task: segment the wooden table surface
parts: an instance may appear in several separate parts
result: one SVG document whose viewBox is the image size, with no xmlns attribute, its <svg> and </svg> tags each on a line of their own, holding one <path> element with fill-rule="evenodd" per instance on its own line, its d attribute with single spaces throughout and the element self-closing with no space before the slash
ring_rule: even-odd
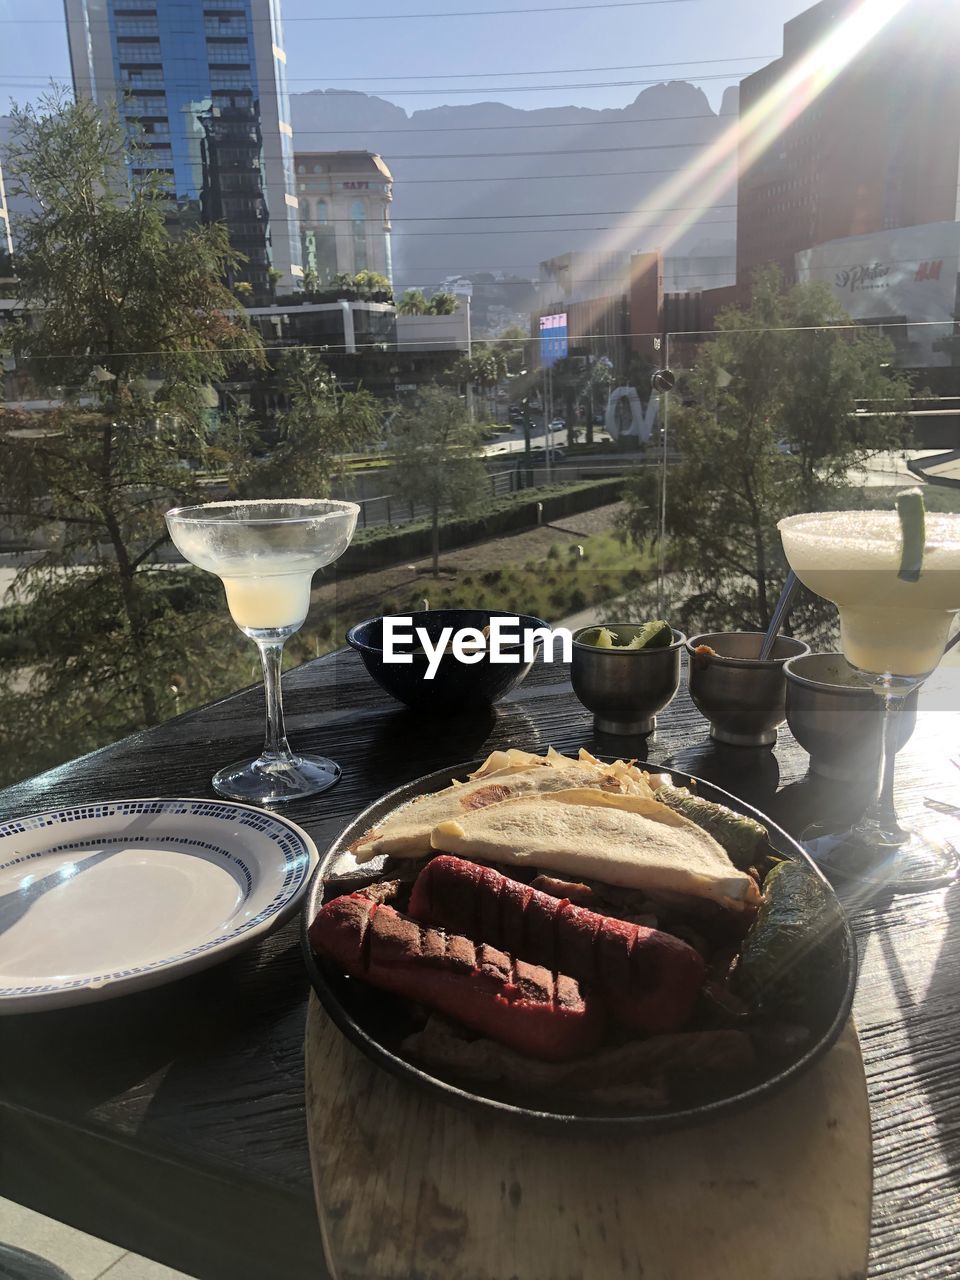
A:
<svg viewBox="0 0 960 1280">
<path fill-rule="evenodd" d="M 168 986 L 83 1009 L 0 1018 L 0 1194 L 206 1280 L 319 1280 L 325 1272 L 312 1195 L 304 1117 L 303 1041 L 307 983 L 299 952 L 299 925 L 292 921 L 240 957 Z M 960 888 L 853 907 L 862 968 L 855 1010 L 867 1069 L 875 1145 L 875 1195 L 870 1277 L 955 1277 L 960 1275 Z M 533 749 L 620 751 L 622 743 L 594 738 L 591 719 L 572 694 L 565 666 L 538 666 L 495 714 L 428 722 L 400 709 L 372 684 L 352 651 L 340 651 L 285 676 L 288 725 L 295 747 L 325 752 L 343 764 L 343 781 L 327 794 L 288 805 L 285 811 L 323 845 L 362 807 L 386 790 L 434 769 L 510 744 Z M 7 818 L 73 802 L 158 795 L 209 796 L 212 769 L 259 748 L 263 692 L 255 687 L 1 792 L 0 816 Z M 863 800 L 862 789 L 807 778 L 807 757 L 784 728 L 775 751 L 728 748 L 710 743 L 705 724 L 682 691 L 647 742 L 648 757 L 699 775 L 738 794 L 794 832 L 816 817 L 853 815 Z M 922 815 L 924 795 L 960 798 L 960 690 L 947 669 L 926 689 L 916 733 L 898 759 L 898 794 L 903 816 Z"/>
</svg>

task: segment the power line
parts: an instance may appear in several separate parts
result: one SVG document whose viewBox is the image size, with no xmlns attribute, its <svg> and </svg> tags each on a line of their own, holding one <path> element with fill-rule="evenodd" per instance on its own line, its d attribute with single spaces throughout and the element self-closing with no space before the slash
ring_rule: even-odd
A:
<svg viewBox="0 0 960 1280">
<path fill-rule="evenodd" d="M 594 127 L 618 127 L 623 128 L 635 125 L 656 125 L 663 122 L 694 120 L 711 120 L 718 123 L 725 118 L 716 113 L 704 113 L 651 117 L 629 118 L 618 120 L 592 120 L 513 124 L 453 126 L 421 126 L 402 128 L 388 128 L 344 129 L 336 127 L 323 130 L 294 129 L 295 136 L 362 135 L 407 134 L 461 132 L 489 132 L 540 129 L 576 129 Z M 572 108 L 583 110 L 600 110 L 596 108 Z M 567 108 L 543 108 L 549 110 L 562 110 Z M 623 110 L 623 108 L 608 108 L 605 110 Z M 571 86 L 575 88 L 589 86 Z"/>
<path fill-rule="evenodd" d="M 595 225 L 580 227 L 543 227 L 500 229 L 467 229 L 455 231 L 411 231 L 401 233 L 404 238 L 416 237 L 502 235 L 536 234 L 540 235 L 561 232 L 565 234 L 592 232 L 629 230 L 641 232 L 647 231 L 652 227 L 677 227 L 683 223 L 673 222 L 656 222 L 638 226 L 610 225 Z M 697 229 L 702 230 L 705 226 L 736 225 L 736 218 L 697 220 Z"/>
<path fill-rule="evenodd" d="M 609 66 L 541 69 L 528 69 L 517 71 L 499 70 L 486 72 L 464 73 L 426 73 L 418 75 L 393 75 L 389 78 L 396 81 L 419 80 L 444 80 L 485 79 L 537 75 L 587 74 L 587 73 L 682 67 L 692 67 L 742 61 L 770 61 L 780 58 L 779 54 L 763 55 L 740 55 L 722 58 L 698 59 L 640 64 L 621 64 Z M 379 81 L 383 76 L 340 77 L 331 76 L 317 77 L 286 77 L 287 82 L 309 79 L 323 80 L 329 83 L 365 83 Z M 8 73 L 12 80 L 29 81 L 34 77 L 27 73 Z M 373 89 L 366 93 L 376 93 Z"/>
<path fill-rule="evenodd" d="M 725 330 L 669 330 L 666 335 L 667 340 L 685 337 L 708 336 L 712 337 L 757 334 L 785 334 L 850 331 L 875 329 L 937 327 L 955 326 L 953 321 L 921 321 L 889 322 L 884 319 L 840 324 L 775 327 L 747 327 Z M 205 353 L 250 355 L 248 348 L 194 348 L 189 352 L 175 352 L 167 350 L 123 351 L 109 353 L 109 359 L 125 357 L 141 358 L 150 356 L 174 358 Z M 615 339 L 663 337 L 660 331 L 618 331 L 610 333 L 575 335 L 569 341 L 579 345 L 605 342 Z M 357 354 L 385 348 L 384 354 L 403 348 L 423 348 L 436 351 L 436 340 L 421 339 L 401 342 L 359 342 Z M 292 347 L 332 354 L 346 354 L 342 352 L 331 352 L 331 347 L 340 346 L 340 342 L 304 343 L 288 342 L 262 345 L 264 351 L 287 350 Z M 86 355 L 70 357 L 58 353 L 50 355 L 21 355 L 16 358 L 21 362 L 73 359 L 83 363 L 96 357 Z M 540 335 L 529 335 L 522 338 L 486 336 L 480 340 L 485 343 L 540 343 Z"/>
<path fill-rule="evenodd" d="M 471 275 L 492 274 L 496 271 L 523 271 L 539 269 L 540 263 L 503 264 L 491 270 L 480 267 L 443 267 L 424 264 L 411 264 L 404 267 L 404 273 L 442 271 L 465 278 Z M 619 291 L 624 292 L 628 284 L 623 275 L 615 273 L 609 276 L 589 277 L 577 277 L 574 286 L 577 290 L 586 284 L 619 286 Z M 728 277 L 734 273 L 732 269 L 717 272 L 695 271 L 678 273 L 664 272 L 671 279 L 712 279 Z M 564 288 L 558 281 L 548 280 L 529 280 L 543 290 Z M 886 260 L 888 266 L 916 266 L 917 260 Z M 577 299 L 567 298 L 562 300 L 570 304 L 597 301 L 597 298 Z M 695 258 L 697 254 L 682 254 L 675 259 L 665 258 L 665 262 Z M 517 283 L 526 283 L 525 279 L 510 281 L 494 280 L 492 284 Z M 922 322 L 935 324 L 956 324 L 953 320 Z M 719 256 L 714 254 L 704 254 L 704 258 L 708 260 Z M 621 253 L 627 258 L 632 251 L 625 250 Z M 818 269 L 825 271 L 834 271 L 834 267 Z M 896 324 L 921 322 L 902 322 L 892 321 Z M 627 272 L 629 268 L 624 264 L 623 272 Z"/>
<path fill-rule="evenodd" d="M 651 86 L 667 83 L 689 84 L 695 82 L 740 80 L 749 73 L 731 70 L 725 73 L 697 74 L 669 79 L 662 77 L 631 80 L 588 82 L 566 82 L 560 84 L 434 88 L 412 88 L 387 86 L 365 90 L 364 95 L 370 97 L 405 96 L 445 96 L 458 94 L 471 95 L 491 93 L 506 94 L 533 92 L 568 92 L 572 90 Z M 172 89 L 192 90 L 200 80 L 207 81 L 205 76 L 191 81 L 176 81 L 163 77 L 163 85 L 140 85 L 128 82 L 117 83 L 117 90 L 132 93 L 157 93 Z M 9 73 L 0 84 L 13 89 L 44 89 L 50 82 L 15 78 Z M 285 83 L 325 84 L 327 77 L 285 77 Z M 358 91 L 343 89 L 326 89 L 325 94 L 335 97 L 356 98 Z M 658 119 L 700 119 L 705 115 L 655 117 Z M 258 88 L 256 97 L 276 99 L 278 94 L 264 92 Z M 488 126 L 492 128 L 505 127 L 566 127 L 562 123 L 554 125 L 528 126 Z M 155 65 L 141 57 L 137 62 L 146 65 Z M 617 110 L 621 108 L 584 108 L 599 110 Z M 383 129 L 379 132 L 403 132 L 395 129 Z M 233 91 L 243 92 L 242 86 Z"/>
<path fill-rule="evenodd" d="M 386 158 L 391 164 L 397 161 L 460 160 L 470 161 L 487 158 L 500 160 L 513 158 L 550 157 L 565 155 L 621 154 L 627 152 L 672 150 L 710 147 L 714 141 L 702 141 L 602 147 L 570 148 L 558 148 L 545 150 L 481 152 L 391 154 Z M 279 152 L 263 152 L 263 161 L 274 161 L 290 158 Z M 726 157 L 721 164 L 735 164 L 735 157 Z M 676 172 L 675 168 L 669 170 L 652 170 L 647 172 Z M 504 175 L 504 179 L 509 179 L 511 175 Z M 161 169 L 170 167 L 160 164 Z M 300 175 L 301 178 L 315 175 Z M 581 175 L 558 175 L 563 176 L 585 176 Z"/>
<path fill-rule="evenodd" d="M 391 178 L 394 186 L 403 187 L 422 184 L 432 185 L 437 184 L 474 182 L 491 183 L 542 180 L 557 180 L 630 176 L 642 177 L 677 173 L 677 168 L 669 168 L 645 170 L 583 172 L 556 174 L 524 174 L 514 175 L 504 174 L 475 177 L 451 178 Z M 302 192 L 309 198 L 323 198 L 325 193 Z M 307 178 L 320 175 L 299 175 Z"/>
<path fill-rule="evenodd" d="M 691 206 L 674 206 L 595 211 L 588 210 L 554 211 L 540 211 L 533 213 L 458 215 L 432 215 L 391 217 L 391 222 L 456 221 L 493 220 L 583 216 L 626 216 L 647 213 L 658 213 L 679 211 L 692 212 L 716 209 L 736 209 L 736 202 Z M 301 223 L 305 225 L 322 226 L 340 223 L 349 224 L 356 222 L 377 223 L 377 219 L 332 218 L 323 220 L 300 218 Z"/>
<path fill-rule="evenodd" d="M 390 154 L 387 158 L 390 164 L 400 160 L 465 160 L 470 161 L 483 158 L 499 159 L 524 158 L 540 156 L 615 154 L 627 152 L 671 150 L 710 147 L 714 141 L 697 142 L 682 142 L 621 146 L 574 148 L 558 148 L 545 150 L 481 152 Z M 287 158 L 281 152 L 265 153 L 263 159 L 269 161 Z M 728 157 L 723 163 L 735 164 L 735 157 Z M 301 175 L 308 178 L 315 175 Z"/>
<path fill-rule="evenodd" d="M 253 24 L 265 24 L 273 28 L 294 23 L 319 22 L 366 21 L 457 18 L 470 17 L 513 16 L 529 13 L 566 12 L 603 9 L 623 9 L 692 3 L 699 0 L 593 0 L 593 2 L 561 6 L 555 5 L 502 9 L 421 12 L 392 14 L 350 14 L 316 15 L 287 18 L 277 25 L 272 18 L 256 18 L 250 17 L 246 20 Z M 1 24 L 63 25 L 63 19 L 28 18 L 24 19 L 0 19 Z M 88 20 L 88 26 L 110 25 L 108 18 Z"/>
<path fill-rule="evenodd" d="M 617 120 L 585 120 L 515 124 L 440 126 L 409 125 L 401 128 L 372 126 L 364 129 L 344 129 L 336 126 L 326 129 L 294 129 L 294 137 L 363 136 L 392 134 L 413 135 L 425 133 L 468 132 L 485 132 L 551 129 L 577 129 L 593 127 L 625 127 L 691 120 L 710 120 L 717 123 L 734 117 L 725 117 L 716 112 L 646 117 L 628 117 Z M 136 119 L 143 115 L 149 116 L 167 114 L 167 104 L 157 104 L 156 111 L 142 112 L 130 109 L 130 104 L 123 101 L 122 94 L 134 97 L 157 95 L 178 88 L 192 89 L 196 83 L 179 83 L 165 80 L 163 89 L 131 84 L 117 85 L 115 91 L 120 100 L 119 105 L 129 119 Z M 569 89 L 626 86 L 643 84 L 654 85 L 664 81 L 635 81 L 631 82 L 611 82 L 606 86 L 600 84 L 588 85 L 550 86 L 550 88 Z M 39 82 L 16 84 L 0 79 L 0 85 L 18 89 L 47 87 Z M 570 107 L 544 108 L 539 110 L 597 110 L 622 111 L 627 108 L 582 108 L 570 103 Z M 257 98 L 275 100 L 281 95 L 258 92 Z M 354 97 L 350 91 L 333 91 L 334 96 Z M 488 92 L 517 92 L 517 89 L 491 88 Z M 724 76 L 704 77 L 704 79 L 728 79 Z M 428 92 L 443 93 L 442 89 Z M 538 86 L 529 86 L 534 92 Z M 469 106 L 489 104 L 465 104 Z M 386 93 L 398 91 L 382 90 Z M 676 81 L 685 84 L 689 81 Z"/>
<path fill-rule="evenodd" d="M 582 67 L 470 73 L 455 73 L 391 76 L 395 80 L 416 80 L 429 79 L 433 80 L 476 79 L 530 75 L 584 74 L 598 72 L 665 68 L 666 67 L 713 65 L 723 62 L 750 61 L 772 61 L 780 58 L 780 54 L 746 55 L 723 58 L 701 59 L 643 64 L 631 64 L 595 67 Z M 329 81 L 336 83 L 353 82 L 365 82 L 380 80 L 379 76 L 361 77 L 325 77 Z"/>
</svg>

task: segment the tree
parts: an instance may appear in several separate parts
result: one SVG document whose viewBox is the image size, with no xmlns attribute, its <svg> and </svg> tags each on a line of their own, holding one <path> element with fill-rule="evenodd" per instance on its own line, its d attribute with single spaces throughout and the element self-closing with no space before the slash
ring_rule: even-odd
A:
<svg viewBox="0 0 960 1280">
<path fill-rule="evenodd" d="M 452 315 L 458 310 L 459 300 L 456 294 L 448 291 L 438 291 L 432 295 L 427 306 L 427 312 L 433 316 Z"/>
<path fill-rule="evenodd" d="M 383 294 L 392 297 L 392 287 L 388 278 L 379 272 L 368 270 L 362 270 L 353 277 L 354 285 L 361 295 Z"/>
<path fill-rule="evenodd" d="M 439 573 L 439 524 L 441 514 L 448 511 L 465 512 L 476 507 L 487 486 L 487 474 L 480 457 L 480 433 L 467 420 L 461 399 L 451 392 L 434 385 L 422 389 L 413 405 L 394 416 L 390 427 L 388 445 L 394 456 L 393 482 L 400 495 L 414 504 L 425 504 L 429 509 L 432 526 L 432 571 L 435 578 Z"/>
<path fill-rule="evenodd" d="M 669 469 L 666 492 L 666 522 L 669 558 L 683 587 L 673 615 L 678 624 L 703 630 L 766 627 L 786 571 L 776 523 L 788 514 L 834 506 L 842 499 L 850 469 L 862 465 L 870 454 L 900 444 L 909 390 L 907 381 L 889 367 L 892 351 L 888 341 L 866 328 L 851 326 L 824 286 L 806 284 L 784 291 L 777 272 L 765 272 L 756 279 L 752 306 L 746 311 L 730 310 L 718 317 L 716 338 L 701 347 L 695 369 L 681 380 L 670 398 L 669 441 L 680 453 L 680 461 Z M 660 498 L 658 474 L 645 467 L 628 486 L 626 527 L 639 544 L 657 538 Z M 854 412 L 859 399 L 879 402 L 883 416 L 859 416 Z"/>
<path fill-rule="evenodd" d="M 405 316 L 426 314 L 428 306 L 426 297 L 421 289 L 406 289 L 397 302 L 397 309 L 398 313 Z"/>
<path fill-rule="evenodd" d="M 48 532 L 48 550 L 18 575 L 22 651 L 30 654 L 28 687 L 23 689 L 22 657 L 5 661 L 2 718 L 32 727 L 18 747 L 23 766 L 34 767 L 56 760 L 72 725 L 81 746 L 92 746 L 175 711 L 172 677 L 196 657 L 198 626 L 172 602 L 171 577 L 156 562 L 166 538 L 164 508 L 204 498 L 195 469 L 205 461 L 214 383 L 226 377 L 229 365 L 262 363 L 260 340 L 236 315 L 236 301 L 223 282 L 239 263 L 222 226 L 195 227 L 172 238 L 166 227 L 167 198 L 150 172 L 128 167 L 124 133 L 115 115 L 104 116 L 87 100 L 73 104 L 55 91 L 34 108 L 15 108 L 8 160 L 13 193 L 29 198 L 37 212 L 20 218 L 18 260 L 19 296 L 31 319 L 8 329 L 6 339 L 38 393 L 54 397 L 57 406 L 41 414 L 0 413 L 0 516 L 26 536 Z M 206 669 L 196 663 L 201 693 Z"/>
<path fill-rule="evenodd" d="M 467 383 L 478 388 L 487 401 L 486 410 L 488 417 L 493 417 L 494 413 L 490 403 L 490 395 L 493 388 L 506 378 L 508 370 L 507 355 L 497 346 L 485 344 L 475 344 L 470 355 L 462 355 L 455 361 L 448 374 L 457 385 Z"/>
<path fill-rule="evenodd" d="M 333 276 L 329 289 L 339 297 L 344 297 L 357 291 L 355 278 L 350 272 L 338 272 Z"/>
<path fill-rule="evenodd" d="M 284 352 L 279 369 L 279 383 L 290 405 L 276 417 L 280 437 L 268 456 L 257 462 L 251 455 L 257 431 L 241 416 L 235 416 L 218 436 L 218 443 L 232 477 L 234 493 L 244 497 L 320 497 L 328 494 L 342 454 L 361 448 L 380 437 L 383 411 L 377 400 L 367 390 L 344 391 L 327 365 L 310 349 L 292 348 Z"/>
<path fill-rule="evenodd" d="M 556 361 L 552 366 L 549 376 L 553 394 L 554 411 L 560 405 L 568 427 L 573 428 L 577 415 L 579 405 L 588 385 L 590 368 L 585 357 L 572 357 L 568 356 Z"/>
<path fill-rule="evenodd" d="M 511 325 L 504 329 L 498 336 L 500 350 L 504 353 L 507 364 L 508 374 L 516 375 L 528 363 L 527 346 L 531 343 L 530 334 L 518 325 Z"/>
<path fill-rule="evenodd" d="M 569 356 L 554 362 L 551 373 L 554 401 L 561 404 L 570 435 L 569 440 L 573 444 L 578 416 L 582 410 L 587 422 L 587 442 L 593 444 L 593 421 L 595 399 L 601 398 L 613 379 L 613 374 L 608 361 L 601 358 L 578 356 Z"/>
</svg>

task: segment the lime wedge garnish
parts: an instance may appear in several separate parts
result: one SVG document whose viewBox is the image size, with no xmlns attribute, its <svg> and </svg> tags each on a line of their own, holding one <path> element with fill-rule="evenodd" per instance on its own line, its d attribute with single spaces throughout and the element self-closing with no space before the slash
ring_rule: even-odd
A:
<svg viewBox="0 0 960 1280">
<path fill-rule="evenodd" d="M 602 648 L 615 648 L 617 639 L 615 633 L 607 628 L 601 626 L 583 634 L 580 639 L 582 643 Z"/>
<path fill-rule="evenodd" d="M 642 625 L 629 643 L 624 647 L 631 650 L 649 649 L 668 646 L 673 640 L 672 631 L 667 621 L 655 620 Z"/>
<path fill-rule="evenodd" d="M 925 542 L 925 509 L 922 491 L 918 487 L 901 492 L 897 497 L 896 504 L 900 524 L 901 538 L 901 558 L 898 576 L 902 581 L 917 582 L 921 575 Z"/>
</svg>

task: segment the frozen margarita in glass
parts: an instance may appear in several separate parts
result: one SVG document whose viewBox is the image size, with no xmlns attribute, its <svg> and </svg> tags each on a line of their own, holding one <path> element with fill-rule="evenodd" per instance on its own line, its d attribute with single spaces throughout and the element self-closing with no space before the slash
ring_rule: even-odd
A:
<svg viewBox="0 0 960 1280">
<path fill-rule="evenodd" d="M 230 798 L 261 804 L 317 793 L 334 784 L 340 776 L 340 766 L 324 757 L 294 754 L 287 741 L 284 727 L 280 679 L 283 643 L 304 623 L 309 609 L 312 579 L 316 570 L 335 561 L 349 546 L 360 509 L 354 503 L 322 499 L 221 502 L 170 510 L 165 517 L 173 543 L 188 561 L 222 579 L 229 611 L 238 627 L 258 644 L 263 667 L 266 699 L 266 742 L 261 756 L 223 768 L 213 778 L 214 789 Z"/>
<path fill-rule="evenodd" d="M 873 883 L 892 892 L 924 889 L 953 880 L 960 869 L 955 851 L 904 829 L 897 818 L 893 797 L 893 774 L 898 738 L 898 717 L 904 698 L 938 666 L 955 613 L 960 609 L 960 514 L 926 514 L 918 489 L 899 496 L 896 510 L 838 511 L 800 514 L 780 521 L 778 526 L 788 562 L 803 584 L 839 607 L 842 653 L 884 700 L 883 748 L 874 800 L 858 823 L 838 833 L 819 826 L 802 833 L 809 849 L 825 871 Z"/>
</svg>

